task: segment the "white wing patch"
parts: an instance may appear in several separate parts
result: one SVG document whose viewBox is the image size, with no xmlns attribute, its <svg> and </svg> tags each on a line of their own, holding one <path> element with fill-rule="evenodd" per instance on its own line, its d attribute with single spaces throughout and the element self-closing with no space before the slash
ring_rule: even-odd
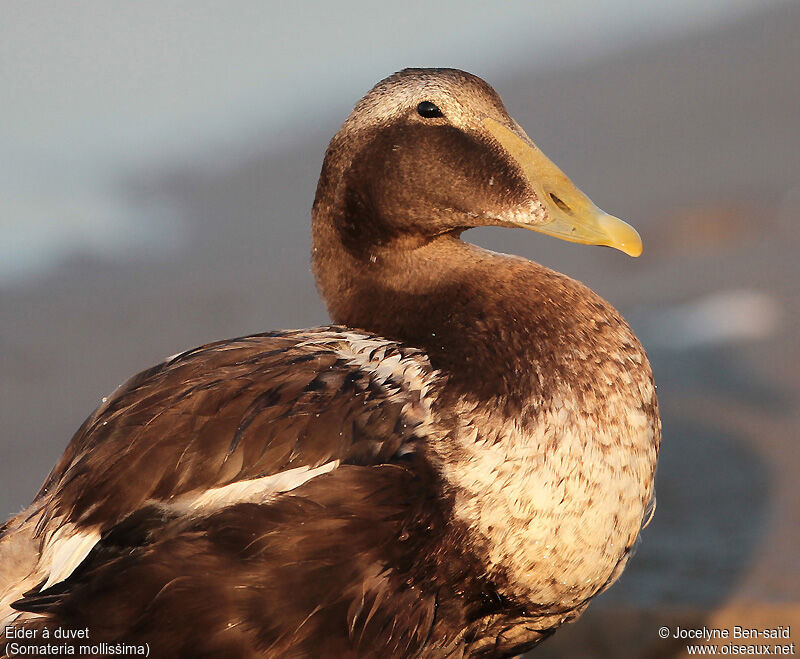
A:
<svg viewBox="0 0 800 659">
<path fill-rule="evenodd" d="M 157 502 L 168 510 L 182 514 L 207 514 L 238 503 L 253 502 L 265 502 L 279 494 L 291 491 L 312 479 L 335 469 L 340 464 L 338 459 L 313 468 L 305 465 L 269 476 L 232 483 L 228 485 L 185 495 L 167 503 Z M 73 523 L 65 523 L 58 526 L 51 534 L 47 535 L 37 569 L 37 574 L 48 575 L 42 590 L 67 579 L 83 561 L 102 536 L 98 527 L 78 529 Z"/>
<path fill-rule="evenodd" d="M 191 492 L 168 503 L 166 507 L 170 510 L 183 513 L 209 513 L 237 503 L 256 502 L 265 502 L 277 495 L 293 490 L 316 477 L 329 472 L 339 466 L 339 460 L 333 460 L 317 467 L 302 466 L 261 478 L 240 481 L 224 486 L 206 490 L 199 494 Z"/>
<path fill-rule="evenodd" d="M 45 568 L 48 573 L 48 577 L 42 589 L 43 590 L 66 579 L 86 557 L 101 538 L 100 530 L 96 528 L 77 530 L 73 523 L 67 523 L 60 526 L 48 537 L 43 549 L 39 563 L 40 569 Z"/>
</svg>

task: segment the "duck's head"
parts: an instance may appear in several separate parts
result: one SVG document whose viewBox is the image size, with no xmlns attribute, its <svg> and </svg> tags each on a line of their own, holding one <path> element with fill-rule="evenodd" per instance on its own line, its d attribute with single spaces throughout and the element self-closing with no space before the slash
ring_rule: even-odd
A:
<svg viewBox="0 0 800 659">
<path fill-rule="evenodd" d="M 521 127 L 508 114 L 498 94 L 480 78 L 456 69 L 406 69 L 378 83 L 356 106 L 328 147 L 314 208 L 315 250 L 321 240 L 330 240 L 329 230 L 334 230 L 339 243 L 356 259 L 374 259 L 382 249 L 424 244 L 444 234 L 455 234 L 476 226 L 502 226 L 526 228 L 577 243 L 610 246 L 637 257 L 643 248 L 638 233 L 624 222 L 600 210 L 534 144 Z"/>
</svg>

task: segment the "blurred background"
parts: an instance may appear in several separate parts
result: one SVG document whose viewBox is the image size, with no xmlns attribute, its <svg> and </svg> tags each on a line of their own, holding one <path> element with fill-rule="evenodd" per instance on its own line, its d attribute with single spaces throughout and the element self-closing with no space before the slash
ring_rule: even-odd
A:
<svg viewBox="0 0 800 659">
<path fill-rule="evenodd" d="M 324 324 L 327 318 L 309 272 L 309 216 L 324 149 L 352 106 L 376 81 L 406 66 L 450 66 L 469 70 L 491 83 L 532 138 L 599 206 L 639 227 L 646 250 L 640 259 L 509 230 L 474 230 L 465 237 L 486 247 L 527 256 L 581 280 L 620 307 L 648 348 L 658 382 L 664 429 L 656 515 L 620 582 L 534 654 L 539 657 L 666 657 L 679 655 L 683 642 L 658 639 L 659 626 L 796 626 L 792 640 L 800 640 L 800 345 L 800 77 L 800 3 L 765 0 L 550 1 L 357 3 L 167 2 L 110 3 L 94 0 L 77 3 L 3 3 L 0 21 L 0 515 L 12 514 L 27 504 L 79 425 L 104 395 L 131 375 L 178 351 L 212 340 L 272 329 Z"/>
</svg>

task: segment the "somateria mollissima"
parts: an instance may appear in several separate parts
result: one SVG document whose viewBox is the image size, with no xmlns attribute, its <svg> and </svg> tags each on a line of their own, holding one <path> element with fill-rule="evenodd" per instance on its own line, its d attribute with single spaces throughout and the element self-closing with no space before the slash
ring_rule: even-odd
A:
<svg viewBox="0 0 800 659">
<path fill-rule="evenodd" d="M 619 576 L 648 514 L 661 430 L 652 375 L 644 349 L 616 310 L 584 285 L 526 259 L 487 251 L 461 240 L 462 231 L 479 226 L 522 227 L 576 242 L 612 246 L 636 257 L 642 245 L 634 229 L 597 209 L 533 144 L 486 82 L 459 70 L 412 69 L 385 78 L 358 103 L 327 149 L 313 208 L 313 270 L 334 325 L 235 338 L 189 350 L 131 378 L 103 401 L 80 428 L 29 508 L 6 522 L 0 540 L 0 617 L 3 627 L 87 629 L 92 643 L 149 644 L 151 657 L 269 657 L 510 656 L 531 648 L 581 611 Z"/>
</svg>

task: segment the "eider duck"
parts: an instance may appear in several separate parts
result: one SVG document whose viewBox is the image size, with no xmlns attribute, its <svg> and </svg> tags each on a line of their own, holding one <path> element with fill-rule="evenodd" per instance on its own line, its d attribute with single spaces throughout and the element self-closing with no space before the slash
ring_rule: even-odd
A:
<svg viewBox="0 0 800 659">
<path fill-rule="evenodd" d="M 211 343 L 180 354 L 131 378 L 103 401 L 78 430 L 31 506 L 5 523 L 0 542 L 0 628 L 27 629 L 42 644 L 43 629 L 86 629 L 92 644 L 144 644 L 157 657 L 503 657 L 522 653 L 582 612 L 592 598 L 618 579 L 648 514 L 661 433 L 652 372 L 641 344 L 616 309 L 582 284 L 526 259 L 487 251 L 460 239 L 464 230 L 480 226 L 521 227 L 580 243 L 610 246 L 637 257 L 642 243 L 633 228 L 600 210 L 534 145 L 489 85 L 471 74 L 449 69 L 408 69 L 380 81 L 356 106 L 326 151 L 312 213 L 313 273 L 334 325 L 310 329 L 272 332 Z"/>
</svg>

